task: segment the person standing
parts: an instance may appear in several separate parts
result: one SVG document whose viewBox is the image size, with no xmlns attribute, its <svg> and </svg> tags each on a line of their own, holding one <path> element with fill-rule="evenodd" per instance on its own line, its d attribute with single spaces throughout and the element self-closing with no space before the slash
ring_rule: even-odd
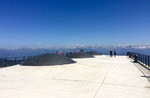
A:
<svg viewBox="0 0 150 98">
<path fill-rule="evenodd" d="M 72 50 L 70 49 L 69 51 L 69 55 L 71 55 L 72 54 Z"/>
<path fill-rule="evenodd" d="M 114 57 L 116 57 L 116 50 L 114 50 Z"/>
<path fill-rule="evenodd" d="M 84 53 L 84 50 L 82 49 L 81 48 L 80 53 Z"/>
<path fill-rule="evenodd" d="M 59 54 L 57 50 L 56 52 L 57 56 Z"/>
<path fill-rule="evenodd" d="M 60 51 L 60 55 L 63 55 L 63 53 L 64 52 Z"/>
<path fill-rule="evenodd" d="M 112 55 L 112 50 L 110 50 L 110 57 L 112 57 L 113 53 Z"/>
</svg>

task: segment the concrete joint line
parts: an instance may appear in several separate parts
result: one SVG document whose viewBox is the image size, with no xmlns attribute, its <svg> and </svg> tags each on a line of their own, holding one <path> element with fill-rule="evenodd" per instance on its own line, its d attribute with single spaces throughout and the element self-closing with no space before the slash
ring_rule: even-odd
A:
<svg viewBox="0 0 150 98">
<path fill-rule="evenodd" d="M 64 79 L 59 79 L 53 78 L 52 79 L 56 80 L 67 81 L 76 82 L 80 82 L 93 83 L 97 83 L 95 82 L 89 81 L 77 80 Z"/>
<path fill-rule="evenodd" d="M 105 80 L 107 76 L 110 71 L 111 68 L 110 67 L 106 74 L 101 84 L 97 90 L 94 96 L 92 97 L 95 98 L 98 93 L 103 85 Z"/>
</svg>

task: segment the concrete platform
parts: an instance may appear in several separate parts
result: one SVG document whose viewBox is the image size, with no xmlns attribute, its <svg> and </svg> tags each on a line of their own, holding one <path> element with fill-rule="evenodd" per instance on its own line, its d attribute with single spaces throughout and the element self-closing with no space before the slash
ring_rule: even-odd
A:
<svg viewBox="0 0 150 98">
<path fill-rule="evenodd" d="M 0 98 L 150 98 L 150 83 L 145 76 L 143 78 L 143 74 L 134 63 L 131 62 L 133 61 L 125 56 L 118 56 L 115 58 L 111 58 L 108 56 L 102 55 L 104 56 L 96 56 L 96 58 L 73 59 L 78 62 L 73 64 L 68 64 L 60 66 L 20 66 L 18 65 L 10 67 L 4 68 L 0 68 Z"/>
</svg>

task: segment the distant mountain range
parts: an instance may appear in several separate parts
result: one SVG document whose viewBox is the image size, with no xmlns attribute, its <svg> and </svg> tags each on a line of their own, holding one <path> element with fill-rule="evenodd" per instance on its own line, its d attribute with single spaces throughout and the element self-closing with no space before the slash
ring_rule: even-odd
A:
<svg viewBox="0 0 150 98">
<path fill-rule="evenodd" d="M 79 47 L 81 46 L 70 48 L 64 48 L 58 49 L 54 48 L 50 49 L 43 49 L 45 48 L 37 49 L 26 48 L 14 49 L 0 49 L 0 57 L 9 57 L 20 56 L 18 57 L 27 56 L 33 56 L 46 53 L 55 53 L 55 52 L 60 50 L 64 52 L 65 53 L 69 50 L 71 49 L 73 52 L 80 51 L 78 50 L 82 49 L 88 52 L 91 51 L 95 51 L 100 53 L 101 54 L 109 54 L 109 50 L 111 49 L 114 50 L 114 49 L 116 50 L 118 55 L 127 55 L 125 54 L 129 51 L 143 54 L 148 55 L 150 55 L 150 45 L 125 45 L 127 46 L 123 45 L 125 46 L 111 46 L 107 47 L 97 46 L 83 46 Z"/>
</svg>

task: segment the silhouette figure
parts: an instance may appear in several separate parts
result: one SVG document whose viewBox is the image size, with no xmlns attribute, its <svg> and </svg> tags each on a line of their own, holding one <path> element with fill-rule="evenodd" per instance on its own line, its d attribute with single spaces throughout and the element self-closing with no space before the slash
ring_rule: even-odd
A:
<svg viewBox="0 0 150 98">
<path fill-rule="evenodd" d="M 57 50 L 56 53 L 57 54 L 59 54 Z"/>
<path fill-rule="evenodd" d="M 116 58 L 116 50 L 114 50 L 114 55 Z"/>
<path fill-rule="evenodd" d="M 110 57 L 112 57 L 113 53 L 112 55 L 112 50 L 110 50 Z"/>
<path fill-rule="evenodd" d="M 66 56 L 69 56 L 69 53 L 67 52 Z"/>
<path fill-rule="evenodd" d="M 69 55 L 73 54 L 72 53 L 72 50 L 69 50 Z"/>
<path fill-rule="evenodd" d="M 84 52 L 82 48 L 80 51 L 80 53 L 83 53 Z"/>
</svg>

